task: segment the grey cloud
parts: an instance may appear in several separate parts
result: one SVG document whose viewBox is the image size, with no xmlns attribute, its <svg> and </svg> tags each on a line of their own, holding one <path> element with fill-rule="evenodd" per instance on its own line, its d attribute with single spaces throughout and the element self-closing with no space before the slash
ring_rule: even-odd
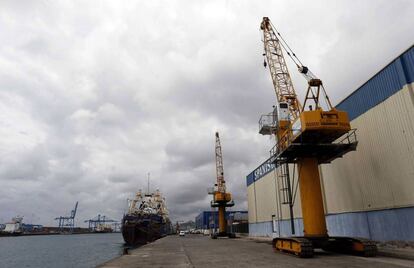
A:
<svg viewBox="0 0 414 268">
<path fill-rule="evenodd" d="M 47 163 L 45 163 L 44 158 L 47 158 L 47 153 L 42 146 L 38 146 L 33 149 L 29 151 L 15 154 L 13 157 L 4 157 L 3 161 L 0 164 L 0 177 L 9 180 L 25 180 L 23 181 L 37 180 L 48 175 L 49 171 Z"/>
<path fill-rule="evenodd" d="M 183 108 L 193 111 L 195 109 L 206 116 L 212 116 L 232 126 L 248 127 L 255 126 L 258 121 L 258 115 L 269 111 L 273 108 L 269 104 L 276 99 L 272 94 L 272 88 L 271 83 L 264 78 L 263 72 L 268 76 L 267 70 L 264 71 L 260 60 L 251 61 L 250 66 L 242 66 L 229 69 L 224 68 L 221 72 L 216 72 L 210 77 L 204 81 L 182 81 L 180 85 L 175 86 L 178 90 L 172 95 L 167 97 L 177 103 Z M 256 55 L 258 59 L 260 59 L 260 55 Z M 268 107 L 265 106 L 268 102 Z"/>
</svg>

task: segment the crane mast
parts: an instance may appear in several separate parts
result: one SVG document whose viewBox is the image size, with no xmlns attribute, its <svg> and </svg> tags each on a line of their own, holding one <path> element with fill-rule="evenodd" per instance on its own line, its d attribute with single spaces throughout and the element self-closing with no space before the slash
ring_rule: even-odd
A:
<svg viewBox="0 0 414 268">
<path fill-rule="evenodd" d="M 313 249 L 317 248 L 361 254 L 373 257 L 376 253 L 376 246 L 372 242 L 350 237 L 333 237 L 328 235 L 323 202 L 319 171 L 319 165 L 329 163 L 351 151 L 355 151 L 358 143 L 355 132 L 351 128 L 347 113 L 333 108 L 326 93 L 321 80 L 316 77 L 307 67 L 303 65 L 292 50 L 272 25 L 268 17 L 264 17 L 260 25 L 263 35 L 265 63 L 269 68 L 277 100 L 277 107 L 269 114 L 263 115 L 259 121 L 260 135 L 276 135 L 276 144 L 271 150 L 271 160 L 278 168 L 278 180 L 282 180 L 282 185 L 289 185 L 279 190 L 288 192 L 288 198 L 282 202 L 290 205 L 292 231 L 294 235 L 293 212 L 293 202 L 291 192 L 294 186 L 290 184 L 289 165 L 298 168 L 298 177 L 296 181 L 299 185 L 303 223 L 303 237 L 281 237 L 273 239 L 273 245 L 276 249 L 304 257 L 313 257 Z M 303 106 L 299 103 L 283 54 L 283 50 L 293 60 L 301 74 L 306 78 L 308 85 Z M 325 95 L 326 105 L 324 111 L 320 95 Z M 313 101 L 313 106 L 306 107 L 307 101 Z"/>
</svg>

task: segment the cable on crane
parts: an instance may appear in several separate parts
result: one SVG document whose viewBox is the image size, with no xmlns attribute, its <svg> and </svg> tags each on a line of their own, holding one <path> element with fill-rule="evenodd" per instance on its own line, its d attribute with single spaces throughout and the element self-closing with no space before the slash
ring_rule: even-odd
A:
<svg viewBox="0 0 414 268">
<path fill-rule="evenodd" d="M 284 39 L 280 33 L 269 19 L 269 22 L 274 30 L 280 38 L 280 39 L 282 42 L 280 43 L 281 45 L 285 50 L 289 56 L 294 62 L 297 66 L 298 68 L 301 67 L 305 67 L 288 44 Z M 292 55 L 290 53 L 291 51 Z M 293 54 L 293 58 L 292 56 Z"/>
<path fill-rule="evenodd" d="M 308 67 L 304 66 L 302 62 L 300 60 L 296 55 L 293 50 L 288 44 L 280 33 L 270 20 L 269 19 L 270 26 L 271 24 L 272 30 L 271 28 L 273 34 L 276 38 L 280 39 L 281 42 L 279 42 L 281 46 L 296 65 L 300 73 L 302 73 L 306 78 L 308 80 L 317 78 L 309 69 Z M 327 107 L 332 108 L 332 105 L 328 96 L 323 86 L 322 87 L 323 95 L 325 96 L 324 100 Z M 314 98 L 314 93 L 312 90 L 312 94 Z M 266 68 L 266 64 L 264 64 L 265 66 Z"/>
<path fill-rule="evenodd" d="M 280 44 L 284 49 L 288 55 L 290 57 L 297 67 L 300 73 L 301 73 L 309 80 L 317 77 L 310 71 L 308 67 L 304 66 L 303 64 L 288 44 L 284 39 L 280 33 L 269 19 L 270 26 L 271 24 L 273 34 L 277 37 L 274 31 L 276 31 L 277 34 L 282 42 L 279 42 Z"/>
</svg>

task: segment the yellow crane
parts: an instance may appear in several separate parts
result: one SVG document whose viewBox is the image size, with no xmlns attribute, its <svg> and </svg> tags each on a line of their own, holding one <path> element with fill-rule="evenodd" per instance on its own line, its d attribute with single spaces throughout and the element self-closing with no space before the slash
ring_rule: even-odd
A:
<svg viewBox="0 0 414 268">
<path fill-rule="evenodd" d="M 218 237 L 226 237 L 233 238 L 236 236 L 232 233 L 227 233 L 226 207 L 230 207 L 234 206 L 234 202 L 230 193 L 226 191 L 226 185 L 224 177 L 223 160 L 220 139 L 219 134 L 217 131 L 215 134 L 215 149 L 216 171 L 217 182 L 215 185 L 208 193 L 213 195 L 213 199 L 211 202 L 211 208 L 218 208 L 218 215 L 219 229 L 218 233 L 212 233 L 211 238 L 215 239 Z"/>
<path fill-rule="evenodd" d="M 329 236 L 326 224 L 319 172 L 319 165 L 331 162 L 349 152 L 356 150 L 357 144 L 356 133 L 351 128 L 347 113 L 336 109 L 332 106 L 321 81 L 307 67 L 303 65 L 279 33 L 271 23 L 268 17 L 264 17 L 259 28 L 263 31 L 264 54 L 265 58 L 264 67 L 268 65 L 277 99 L 277 105 L 271 114 L 262 115 L 259 124 L 260 128 L 259 133 L 265 135 L 276 135 L 276 144 L 271 150 L 271 159 L 279 169 L 279 177 L 283 180 L 287 193 L 286 203 L 290 205 L 292 231 L 294 235 L 292 187 L 289 176 L 289 165 L 297 167 L 304 229 L 302 237 L 280 237 L 273 240 L 274 249 L 297 255 L 301 257 L 313 257 L 313 248 L 321 248 L 327 250 L 348 253 L 355 253 L 365 256 L 375 256 L 377 249 L 375 244 L 368 240 L 349 237 L 335 237 Z M 304 75 L 308 83 L 308 87 L 303 105 L 299 102 L 284 58 L 283 51 L 294 61 L 300 73 Z"/>
</svg>

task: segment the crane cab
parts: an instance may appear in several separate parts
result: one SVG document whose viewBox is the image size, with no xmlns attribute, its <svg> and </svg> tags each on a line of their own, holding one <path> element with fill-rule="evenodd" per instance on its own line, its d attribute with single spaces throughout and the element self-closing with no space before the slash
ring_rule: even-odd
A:
<svg viewBox="0 0 414 268">
<path fill-rule="evenodd" d="M 278 116 L 278 120 L 283 121 L 288 121 L 289 119 L 289 104 L 286 102 L 282 102 L 280 103 L 279 103 L 277 111 L 276 111 Z"/>
<path fill-rule="evenodd" d="M 282 102 L 277 104 L 274 108 L 272 112 L 268 114 L 262 115 L 259 121 L 259 133 L 263 135 L 272 135 L 277 133 L 280 128 L 281 128 L 285 129 L 289 123 L 290 118 L 289 115 L 289 104 L 286 102 Z"/>
</svg>

